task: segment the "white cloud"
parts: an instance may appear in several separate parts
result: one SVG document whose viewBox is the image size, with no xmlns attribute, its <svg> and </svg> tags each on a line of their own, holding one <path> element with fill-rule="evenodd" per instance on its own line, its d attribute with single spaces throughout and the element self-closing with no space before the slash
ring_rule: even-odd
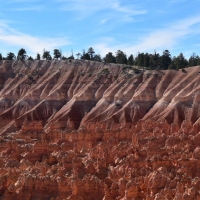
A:
<svg viewBox="0 0 200 200">
<path fill-rule="evenodd" d="M 169 3 L 172 4 L 182 4 L 186 2 L 192 3 L 191 2 L 190 0 L 170 0 Z M 193 5 L 197 2 L 199 2 L 200 0 L 194 0 L 192 1 Z"/>
<path fill-rule="evenodd" d="M 5 22 L 1 22 L 0 20 L 0 41 L 2 44 L 15 46 L 21 48 L 25 48 L 25 49 L 30 51 L 30 54 L 35 55 L 37 52 L 41 52 L 44 48 L 48 50 L 52 50 L 59 47 L 68 45 L 71 43 L 65 38 L 48 38 L 36 37 L 26 34 L 19 32 L 14 29 L 10 28 Z M 5 53 L 5 48 L 4 51 Z"/>
<path fill-rule="evenodd" d="M 184 20 L 178 21 L 175 23 L 163 29 L 157 30 L 150 33 L 140 38 L 139 39 L 138 43 L 135 44 L 130 42 L 125 44 L 111 45 L 113 44 L 112 40 L 111 42 L 100 42 L 92 46 L 97 50 L 103 55 L 104 55 L 110 51 L 114 53 L 115 52 L 119 49 L 127 53 L 128 55 L 133 54 L 137 54 L 138 51 L 143 52 L 149 52 L 149 51 L 153 52 L 154 50 L 158 51 L 158 52 L 168 48 L 168 49 L 173 47 L 174 48 L 179 45 L 180 40 L 186 36 L 190 36 L 194 34 L 199 31 L 197 30 L 196 26 L 200 23 L 200 16 L 196 16 L 198 17 L 189 18 Z"/>
<path fill-rule="evenodd" d="M 27 2 L 28 3 L 32 3 L 33 2 L 34 3 L 42 0 L 11 0 L 7 3 L 22 3 L 20 2 L 24 3 Z"/>
<path fill-rule="evenodd" d="M 170 0 L 169 3 L 178 3 L 182 2 L 182 3 L 187 1 L 189 0 Z"/>
<path fill-rule="evenodd" d="M 134 6 L 132 4 L 124 6 L 123 5 L 119 0 L 109 0 L 105 1 L 93 0 L 92 2 L 83 0 L 57 0 L 57 2 L 63 2 L 67 4 L 61 8 L 64 10 L 73 11 L 78 11 L 79 13 L 80 18 L 82 18 L 90 15 L 96 13 L 96 12 L 105 10 L 108 11 L 109 9 L 109 17 L 111 14 L 115 17 L 120 16 L 120 18 L 126 20 L 126 19 L 130 20 L 131 19 L 136 15 L 146 14 L 147 11 L 138 9 Z M 119 15 L 120 12 L 123 15 Z"/>
<path fill-rule="evenodd" d="M 42 11 L 43 7 L 41 6 L 32 6 L 28 7 L 20 7 L 16 8 L 16 7 L 14 8 L 10 8 L 9 10 L 14 11 L 21 11 L 19 12 L 24 11 Z"/>
<path fill-rule="evenodd" d="M 108 20 L 109 19 L 103 19 L 99 22 L 102 24 L 106 23 Z"/>
</svg>

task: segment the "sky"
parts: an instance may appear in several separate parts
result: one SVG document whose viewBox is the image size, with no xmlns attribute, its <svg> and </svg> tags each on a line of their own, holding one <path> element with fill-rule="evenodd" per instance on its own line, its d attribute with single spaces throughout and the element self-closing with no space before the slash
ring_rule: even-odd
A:
<svg viewBox="0 0 200 200">
<path fill-rule="evenodd" d="M 74 56 L 79 52 L 87 51 L 89 47 L 93 47 L 95 53 L 104 56 L 109 52 L 115 53 L 117 50 L 121 50 L 128 55 L 133 54 L 135 57 L 139 52 L 150 53 L 157 52 L 161 54 L 164 50 L 168 49 L 172 56 L 177 56 L 182 52 L 186 58 L 191 56 L 193 52 L 200 56 L 200 0 L 169 0 L 165 1 L 153 0 L 145 0 L 141 1 L 135 0 L 94 0 L 92 1 L 80 0 L 0 0 L 0 53 L 5 57 L 9 51 L 17 54 L 19 49 L 24 48 L 27 52 L 27 54 L 35 58 L 37 53 L 43 54 L 44 49 L 52 54 L 54 49 L 60 49 L 63 55 L 69 57 L 73 51 Z"/>
</svg>

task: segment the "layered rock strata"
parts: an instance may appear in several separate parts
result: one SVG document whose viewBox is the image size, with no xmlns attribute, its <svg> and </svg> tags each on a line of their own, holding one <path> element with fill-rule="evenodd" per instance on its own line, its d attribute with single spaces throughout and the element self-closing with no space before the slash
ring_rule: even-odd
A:
<svg viewBox="0 0 200 200">
<path fill-rule="evenodd" d="M 88 61 L 78 60 L 55 61 L 5 61 L 0 63 L 0 160 L 0 195 L 3 200 L 16 199 L 45 199 L 59 200 L 64 199 L 83 200 L 102 199 L 106 200 L 119 199 L 123 200 L 142 199 L 153 200 L 172 199 L 176 200 L 183 199 L 200 199 L 200 161 L 199 94 L 200 70 L 199 66 L 188 68 L 183 70 L 151 71 L 140 72 L 132 67 Z"/>
<path fill-rule="evenodd" d="M 24 62 L 20 61 L 7 61 L 1 62 L 0 71 L 0 132 L 2 133 L 8 130 L 16 131 L 21 129 L 23 122 L 36 120 L 41 122 L 46 129 L 52 125 L 58 129 L 67 130 L 76 130 L 80 127 L 89 122 L 107 122 L 108 125 L 117 124 L 124 126 L 128 124 L 136 124 L 140 119 L 145 120 L 149 119 L 165 121 L 172 123 L 181 124 L 183 120 L 187 120 L 197 124 L 199 119 L 200 79 L 200 67 L 194 67 L 182 70 L 154 71 L 138 72 L 131 67 L 97 62 L 78 60 L 73 60 L 59 61 L 55 60 L 53 61 L 28 61 Z"/>
</svg>

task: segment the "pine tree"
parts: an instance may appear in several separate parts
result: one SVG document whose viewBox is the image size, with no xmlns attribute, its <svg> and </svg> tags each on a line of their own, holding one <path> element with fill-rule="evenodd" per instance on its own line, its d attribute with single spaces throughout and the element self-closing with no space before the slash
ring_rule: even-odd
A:
<svg viewBox="0 0 200 200">
<path fill-rule="evenodd" d="M 188 62 L 185 58 L 183 54 L 184 53 L 180 53 L 178 57 L 177 56 L 174 62 L 175 66 L 176 64 L 176 69 L 181 69 L 187 67 L 188 63 Z"/>
<path fill-rule="evenodd" d="M 168 69 L 177 69 L 175 63 L 176 58 L 175 55 L 172 59 L 171 63 L 168 67 Z"/>
<path fill-rule="evenodd" d="M 132 65 L 130 66 L 134 65 L 134 58 L 132 54 L 128 57 L 128 62 L 127 60 L 128 65 Z"/>
<path fill-rule="evenodd" d="M 89 54 L 90 53 L 84 53 L 81 57 L 81 59 L 88 60 L 92 59 L 91 58 Z"/>
<path fill-rule="evenodd" d="M 116 62 L 120 64 L 127 64 L 127 57 L 125 53 L 123 51 L 119 50 L 116 52 Z"/>
<path fill-rule="evenodd" d="M 150 55 L 149 68 L 152 69 L 160 69 L 161 65 L 160 57 L 159 53 L 154 52 L 154 54 L 150 54 L 149 57 Z"/>
<path fill-rule="evenodd" d="M 54 49 L 54 59 L 55 57 L 58 61 L 58 58 L 61 58 L 61 53 L 58 49 Z"/>
<path fill-rule="evenodd" d="M 43 56 L 42 55 L 43 59 L 49 60 L 53 59 L 52 58 L 49 51 L 45 51 L 44 49 Z"/>
<path fill-rule="evenodd" d="M 38 53 L 37 52 L 36 60 L 40 60 L 41 58 L 40 54 Z"/>
<path fill-rule="evenodd" d="M 89 48 L 87 53 L 90 55 L 90 59 L 93 60 L 93 55 L 95 52 L 93 48 L 91 47 Z"/>
<path fill-rule="evenodd" d="M 197 56 L 194 52 L 189 59 L 188 65 L 190 66 L 194 66 L 198 65 L 199 56 Z"/>
<path fill-rule="evenodd" d="M 10 52 L 6 55 L 8 56 L 4 59 L 9 60 L 15 60 L 16 58 L 15 54 L 11 52 Z"/>
<path fill-rule="evenodd" d="M 17 59 L 20 60 L 25 60 L 27 58 L 26 51 L 25 49 L 21 48 L 18 52 Z"/>
<path fill-rule="evenodd" d="M 144 67 L 148 68 L 150 64 L 150 57 L 148 53 L 147 52 L 144 56 Z"/>
<path fill-rule="evenodd" d="M 109 63 L 116 63 L 116 57 L 111 53 L 113 52 L 108 52 L 110 53 L 106 54 L 104 58 L 103 57 L 104 62 Z"/>
<path fill-rule="evenodd" d="M 162 68 L 161 66 L 161 68 L 166 70 L 166 68 L 167 70 L 172 61 L 170 52 L 168 51 L 170 50 L 166 50 L 162 52 L 164 53 L 163 54 L 160 59 L 161 63 Z"/>
<path fill-rule="evenodd" d="M 144 67 L 144 53 L 139 53 L 137 57 L 137 65 L 141 67 Z"/>
<path fill-rule="evenodd" d="M 102 60 L 100 55 L 98 54 L 94 56 L 93 59 L 95 61 L 101 62 Z"/>
<path fill-rule="evenodd" d="M 26 59 L 29 60 L 35 60 L 30 56 Z"/>
</svg>

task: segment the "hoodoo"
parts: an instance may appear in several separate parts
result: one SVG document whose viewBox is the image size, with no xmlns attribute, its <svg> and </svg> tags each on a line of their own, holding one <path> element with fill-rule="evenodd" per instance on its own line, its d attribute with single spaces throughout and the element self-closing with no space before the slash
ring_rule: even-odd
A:
<svg viewBox="0 0 200 200">
<path fill-rule="evenodd" d="M 82 60 L 69 60 L 35 61 L 0 61 L 0 187 L 1 200 L 42 199 L 60 200 L 64 199 L 75 200 L 110 200 L 114 199 L 129 200 L 143 200 L 186 199 L 190 200 L 200 199 L 200 75 L 200 66 L 190 67 L 183 70 L 150 70 L 142 71 L 130 66 Z"/>
</svg>

